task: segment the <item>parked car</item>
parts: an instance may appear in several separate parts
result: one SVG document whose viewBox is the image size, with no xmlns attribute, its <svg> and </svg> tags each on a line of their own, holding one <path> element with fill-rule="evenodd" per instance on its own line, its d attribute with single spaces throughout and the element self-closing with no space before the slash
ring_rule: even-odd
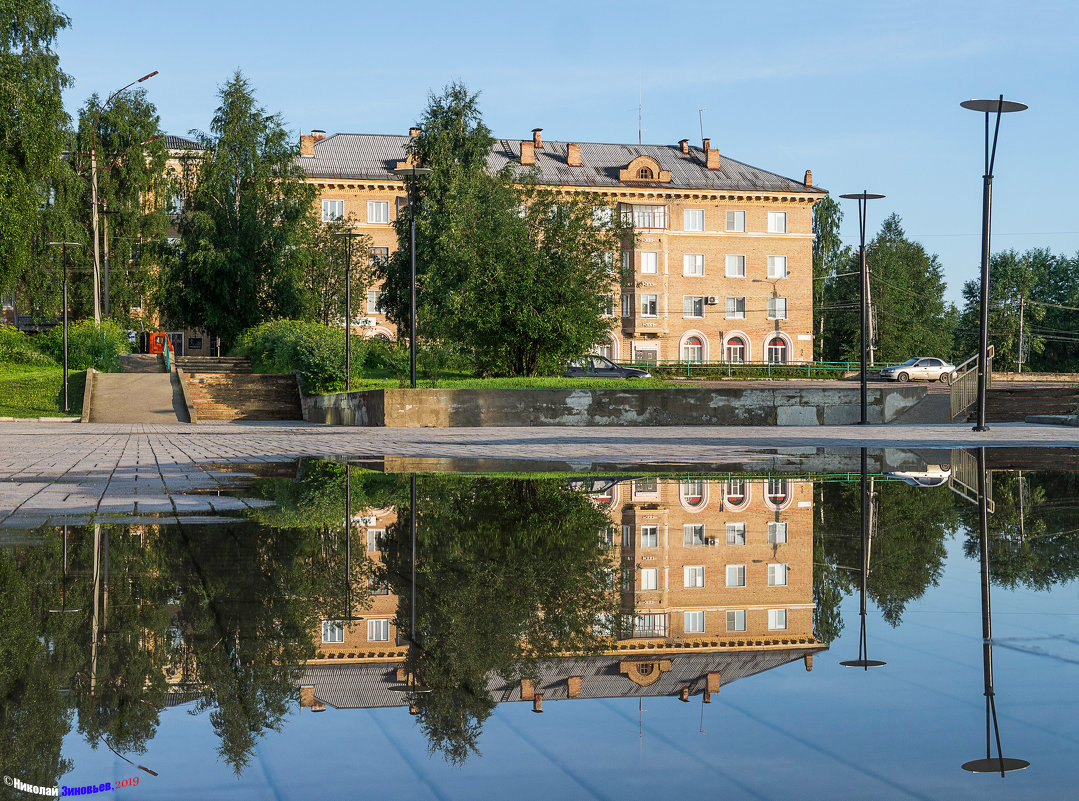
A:
<svg viewBox="0 0 1079 801">
<path fill-rule="evenodd" d="M 928 465 L 924 471 L 911 471 L 891 472 L 884 474 L 889 478 L 898 479 L 912 486 L 926 488 L 938 487 L 947 484 L 953 473 L 951 465 L 947 464 Z"/>
<path fill-rule="evenodd" d="M 576 359 L 570 360 L 566 366 L 563 377 L 608 378 L 651 378 L 649 370 L 618 365 L 606 357 L 597 355 L 588 355 Z"/>
<path fill-rule="evenodd" d="M 883 379 L 905 382 L 911 380 L 920 380 L 939 381 L 947 385 L 956 375 L 956 366 L 941 359 L 933 357 L 915 357 L 899 365 L 882 369 L 879 374 Z"/>
</svg>

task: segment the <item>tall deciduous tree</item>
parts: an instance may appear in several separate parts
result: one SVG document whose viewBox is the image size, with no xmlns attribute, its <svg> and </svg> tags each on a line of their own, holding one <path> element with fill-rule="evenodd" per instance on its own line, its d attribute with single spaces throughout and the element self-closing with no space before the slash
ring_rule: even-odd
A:
<svg viewBox="0 0 1079 801">
<path fill-rule="evenodd" d="M 590 196 L 558 193 L 537 184 L 534 173 L 509 165 L 493 173 L 487 164 L 493 140 L 481 117 L 476 96 L 459 84 L 449 85 L 440 96 L 432 96 L 421 120 L 421 133 L 409 144 L 409 156 L 416 164 L 433 169 L 415 188 L 417 269 L 419 274 L 418 329 L 421 337 L 457 344 L 475 355 L 479 370 L 494 374 L 534 375 L 555 369 L 561 361 L 581 354 L 608 335 L 614 319 L 603 315 L 617 275 L 615 255 L 633 230 Z M 395 256 L 382 270 L 385 312 L 404 331 L 409 323 L 409 219 L 403 212 L 396 221 L 399 243 Z"/>
<path fill-rule="evenodd" d="M 164 307 L 172 322 L 205 327 L 230 345 L 242 330 L 269 319 L 302 316 L 304 303 L 301 274 L 302 258 L 297 248 L 314 212 L 315 188 L 305 183 L 303 170 L 294 162 L 299 148 L 292 144 L 279 115 L 271 115 L 258 105 L 248 82 L 238 71 L 219 91 L 221 102 L 212 120 L 210 135 L 197 134 L 204 149 L 198 158 L 196 174 L 185 200 L 185 212 L 181 221 L 182 248 L 169 274 Z"/>
<path fill-rule="evenodd" d="M 63 108 L 61 91 L 71 80 L 60 70 L 58 57 L 52 49 L 56 36 L 70 21 L 48 0 L 0 0 L 0 107 L 0 280 L 0 292 L 12 292 L 20 288 L 26 278 L 41 272 L 36 264 L 47 246 L 40 235 L 40 214 L 50 198 L 50 188 L 63 168 L 60 157 L 68 140 L 69 119 Z"/>
<path fill-rule="evenodd" d="M 842 244 L 840 230 L 843 214 L 838 202 L 830 196 L 825 196 L 813 207 L 813 298 L 815 342 L 814 354 L 819 360 L 822 356 L 824 327 L 832 312 L 840 310 L 826 307 L 825 294 L 828 282 L 835 281 L 843 266 L 850 262 L 851 248 Z"/>
<path fill-rule="evenodd" d="M 372 240 L 369 236 L 353 231 L 355 223 L 353 218 L 320 222 L 312 216 L 304 232 L 300 271 L 304 301 L 303 318 L 327 324 L 338 324 L 344 319 L 346 310 L 346 276 L 351 287 L 351 313 L 354 320 L 365 310 L 365 292 L 371 281 L 373 265 L 369 252 Z"/>
</svg>

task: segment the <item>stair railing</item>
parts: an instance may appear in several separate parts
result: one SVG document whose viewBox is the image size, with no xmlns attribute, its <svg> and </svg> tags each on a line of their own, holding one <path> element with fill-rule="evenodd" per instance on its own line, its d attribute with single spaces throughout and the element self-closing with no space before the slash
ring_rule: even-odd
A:
<svg viewBox="0 0 1079 801">
<path fill-rule="evenodd" d="M 978 355 L 976 354 L 956 367 L 956 376 L 949 381 L 950 403 L 950 419 L 967 412 L 978 400 L 978 371 L 977 367 Z M 987 355 L 986 388 L 990 388 L 992 384 L 992 366 L 995 347 L 990 344 Z"/>
</svg>

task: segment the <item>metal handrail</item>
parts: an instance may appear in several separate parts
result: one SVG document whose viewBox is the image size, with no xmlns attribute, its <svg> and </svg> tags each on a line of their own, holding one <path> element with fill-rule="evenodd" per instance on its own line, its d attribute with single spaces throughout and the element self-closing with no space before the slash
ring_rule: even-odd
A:
<svg viewBox="0 0 1079 801">
<path fill-rule="evenodd" d="M 769 378 L 775 372 L 790 374 L 803 374 L 807 377 L 831 375 L 841 371 L 846 372 L 859 368 L 859 363 L 850 361 L 808 361 L 786 362 L 746 361 L 706 361 L 660 360 L 656 362 L 640 362 L 618 361 L 623 366 L 655 368 L 665 370 L 676 370 L 685 372 L 686 377 L 692 377 L 693 372 L 716 371 L 725 371 L 729 378 L 741 371 L 764 371 Z M 882 362 L 874 366 L 870 371 L 875 373 L 892 364 Z"/>
<path fill-rule="evenodd" d="M 949 382 L 950 408 L 950 419 L 954 420 L 957 415 L 966 413 L 978 400 L 978 371 L 977 367 L 978 355 L 976 354 L 956 367 L 956 377 Z M 991 345 L 988 350 L 986 364 L 986 389 L 990 388 L 992 384 L 992 369 L 993 359 L 995 348 Z"/>
</svg>

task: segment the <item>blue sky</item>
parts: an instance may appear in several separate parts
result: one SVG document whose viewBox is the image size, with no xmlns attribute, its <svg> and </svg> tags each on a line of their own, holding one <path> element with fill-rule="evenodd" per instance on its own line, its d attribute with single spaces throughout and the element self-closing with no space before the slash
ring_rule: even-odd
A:
<svg viewBox="0 0 1079 801">
<path fill-rule="evenodd" d="M 994 249 L 1044 246 L 1073 256 L 1079 249 L 1079 226 L 1069 201 L 1079 162 L 1073 139 L 1079 120 L 1075 88 L 1079 83 L 1079 5 L 1061 0 L 872 3 L 734 2 L 659 4 L 653 2 L 437 3 L 313 3 L 237 0 L 159 4 L 118 0 L 101 3 L 59 1 L 73 22 L 57 43 L 62 66 L 76 81 L 64 98 L 71 113 L 94 91 L 105 94 L 156 68 L 161 74 L 144 84 L 170 134 L 206 128 L 217 102 L 216 89 L 237 68 L 243 69 L 266 109 L 281 113 L 297 137 L 301 131 L 405 133 L 425 105 L 427 93 L 457 79 L 479 92 L 486 122 L 498 137 L 526 138 L 535 126 L 556 140 L 634 142 L 638 135 L 638 100 L 643 95 L 643 141 L 673 144 L 684 137 L 700 143 L 699 109 L 704 107 L 704 135 L 730 157 L 794 178 L 812 168 L 816 184 L 837 194 L 867 190 L 889 196 L 871 205 L 868 228 L 874 231 L 892 210 L 901 215 L 907 232 L 940 256 L 953 301 L 978 268 L 983 142 L 983 118 L 958 106 L 967 98 L 1004 96 L 1027 103 L 1030 110 L 1003 119 L 994 186 Z M 856 209 L 845 200 L 844 239 L 856 243 Z"/>
</svg>

